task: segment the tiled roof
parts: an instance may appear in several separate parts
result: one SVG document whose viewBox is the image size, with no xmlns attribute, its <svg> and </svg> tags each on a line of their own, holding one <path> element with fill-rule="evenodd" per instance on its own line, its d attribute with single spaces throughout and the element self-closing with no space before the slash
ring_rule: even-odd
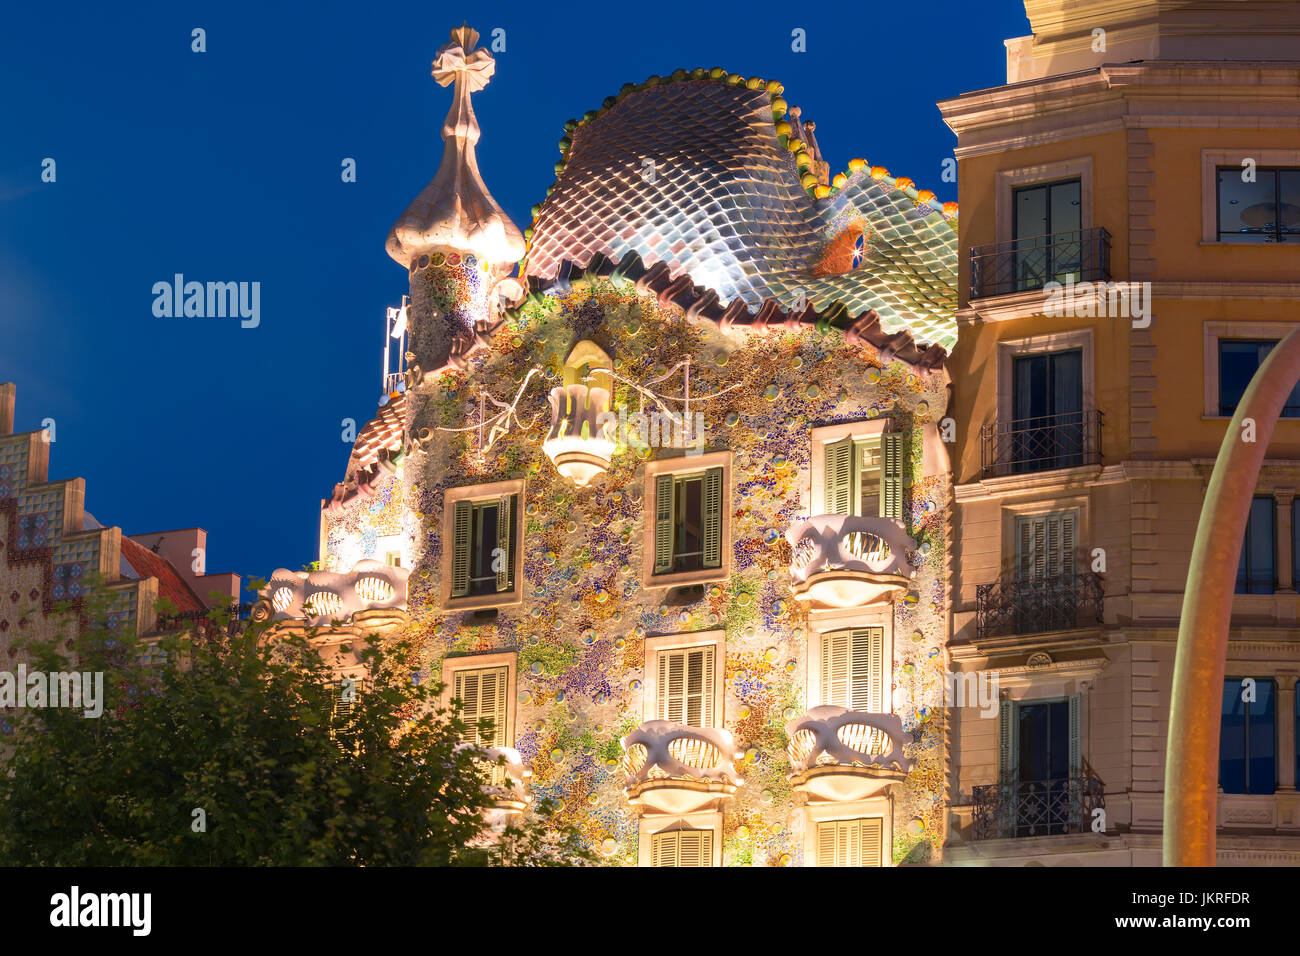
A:
<svg viewBox="0 0 1300 956">
<path fill-rule="evenodd" d="M 565 261 L 584 269 L 599 255 L 617 263 L 634 254 L 650 269 L 663 262 L 672 280 L 687 274 L 690 282 L 714 293 L 724 309 L 737 300 L 756 313 L 772 301 L 783 316 L 803 302 L 815 313 L 842 312 L 851 322 L 872 315 L 885 335 L 907 332 L 918 341 L 950 347 L 955 340 L 957 249 L 955 226 L 934 203 L 932 195 L 865 163 L 835 179 L 835 188 L 814 186 L 774 121 L 773 108 L 784 111 L 784 102 L 767 90 L 705 77 L 627 90 L 603 111 L 574 127 L 557 184 L 538 209 L 526 261 L 526 276 L 543 284 L 560 276 Z M 823 252 L 842 232 L 861 229 L 866 235 L 860 266 L 842 274 L 825 275 Z"/>
<path fill-rule="evenodd" d="M 405 439 L 404 423 L 407 392 L 393 394 L 375 416 L 357 434 L 349 460 L 344 481 L 336 485 L 330 506 L 337 508 L 361 494 L 365 496 L 375 480 L 389 463 L 400 461 Z"/>
<path fill-rule="evenodd" d="M 165 558 L 123 535 L 121 539 L 121 555 L 124 562 L 128 563 L 140 578 L 153 577 L 159 581 L 159 597 L 168 599 L 181 612 L 203 610 L 205 606 L 188 584 Z"/>
</svg>

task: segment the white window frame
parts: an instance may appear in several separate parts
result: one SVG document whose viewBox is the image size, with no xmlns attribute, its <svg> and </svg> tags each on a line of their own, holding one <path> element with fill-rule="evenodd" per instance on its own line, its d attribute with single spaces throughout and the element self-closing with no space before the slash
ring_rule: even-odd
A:
<svg viewBox="0 0 1300 956">
<path fill-rule="evenodd" d="M 1013 358 L 1076 349 L 1081 349 L 1082 402 L 1085 421 L 1095 408 L 1094 349 L 1092 328 L 1084 328 L 1002 341 L 998 342 L 996 382 L 997 405 L 996 412 L 998 422 L 1011 422 L 1013 412 Z"/>
<path fill-rule="evenodd" d="M 1234 166 L 1241 168 L 1242 160 L 1253 159 L 1258 167 L 1300 167 L 1300 150 L 1235 148 L 1237 149 L 1202 149 L 1201 154 L 1201 185 L 1203 230 L 1201 243 L 1219 246 L 1229 246 L 1254 245 L 1249 243 L 1223 243 L 1218 238 L 1217 168 L 1223 166 Z M 1258 243 L 1276 248 L 1278 244 Z"/>
<path fill-rule="evenodd" d="M 466 610 L 522 604 L 523 559 L 525 547 L 524 508 L 526 482 L 522 478 L 481 485 L 450 488 L 445 492 L 443 509 L 439 592 L 445 610 Z M 502 498 L 509 495 L 515 496 L 515 505 L 512 519 L 516 543 L 513 564 L 513 588 L 509 591 L 455 597 L 451 596 L 454 549 L 454 519 L 456 503 L 463 501 L 475 502 Z"/>
<path fill-rule="evenodd" d="M 882 707 L 884 713 L 892 713 L 894 692 L 894 629 L 890 605 L 878 608 L 835 610 L 811 618 L 808 632 L 806 673 L 805 677 L 806 697 L 810 708 L 825 703 L 826 698 L 821 685 L 821 645 L 823 636 L 835 632 L 854 629 L 881 628 L 884 634 L 882 688 Z"/>
<path fill-rule="evenodd" d="M 995 197 L 996 241 L 1002 243 L 1012 241 L 1014 191 L 1020 187 L 1051 183 L 1076 178 L 1080 179 L 1080 223 L 1082 231 L 1093 228 L 1092 156 L 1084 156 L 1060 161 L 999 171 L 995 173 Z"/>
<path fill-rule="evenodd" d="M 826 515 L 825 489 L 826 467 L 826 447 L 847 438 L 851 439 L 856 450 L 858 444 L 873 441 L 879 442 L 883 434 L 888 430 L 889 418 L 874 419 L 813 428 L 810 433 L 811 449 L 810 476 L 811 480 L 810 499 L 812 506 L 810 515 Z"/>
<path fill-rule="evenodd" d="M 1279 342 L 1298 327 L 1300 323 L 1276 321 L 1205 321 L 1203 334 L 1204 392 L 1203 418 L 1229 421 L 1231 416 L 1219 415 L 1219 341 L 1226 339 L 1272 339 Z"/>
<path fill-rule="evenodd" d="M 722 867 L 722 833 L 723 815 L 721 811 L 699 811 L 680 815 L 646 816 L 641 818 L 639 832 L 638 867 L 650 867 L 652 859 L 652 839 L 654 835 L 667 830 L 684 828 L 711 831 L 713 835 L 712 842 L 712 867 Z"/>
<path fill-rule="evenodd" d="M 644 649 L 645 669 L 643 707 L 643 721 L 658 719 L 659 688 L 658 683 L 659 655 L 664 652 L 712 647 L 714 654 L 712 729 L 722 729 L 725 725 L 725 631 L 720 629 L 699 632 L 646 636 Z"/>
<path fill-rule="evenodd" d="M 663 589 L 728 580 L 730 573 L 734 544 L 732 540 L 732 454 L 729 450 L 692 456 L 685 455 L 648 462 L 644 465 L 644 523 L 642 569 L 642 586 L 648 590 Z M 722 468 L 721 541 L 720 567 L 655 574 L 656 480 L 659 476 L 703 473 L 714 468 Z"/>
<path fill-rule="evenodd" d="M 882 868 L 892 866 L 893 825 L 892 802 L 888 796 L 876 796 L 865 800 L 845 802 L 832 802 L 809 804 L 803 809 L 804 819 L 804 866 L 815 867 L 819 865 L 818 848 L 818 824 L 830 822 L 878 817 L 882 819 L 881 859 L 879 864 Z"/>
<path fill-rule="evenodd" d="M 513 747 L 516 733 L 517 663 L 517 653 L 512 651 L 449 657 L 443 659 L 441 680 L 444 684 L 441 700 L 441 707 L 451 710 L 451 702 L 455 695 L 455 679 L 457 672 L 482 670 L 505 667 L 507 674 L 505 702 L 506 706 L 505 746 Z"/>
</svg>

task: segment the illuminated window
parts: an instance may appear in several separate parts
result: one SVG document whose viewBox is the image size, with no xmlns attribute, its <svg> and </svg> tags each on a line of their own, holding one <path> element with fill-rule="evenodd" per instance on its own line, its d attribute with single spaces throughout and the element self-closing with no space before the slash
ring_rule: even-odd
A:
<svg viewBox="0 0 1300 956">
<path fill-rule="evenodd" d="M 710 830 L 692 829 L 677 829 L 653 834 L 650 839 L 651 847 L 651 867 L 705 867 L 713 865 L 714 832 Z"/>
<path fill-rule="evenodd" d="M 481 608 L 518 603 L 520 595 L 523 480 L 513 480 L 480 486 L 449 489 L 446 494 L 443 522 L 444 545 L 442 567 L 443 592 L 446 608 Z"/>
<path fill-rule="evenodd" d="M 902 518 L 904 433 L 885 433 L 860 440 L 848 437 L 824 446 L 824 513 L 879 517 Z"/>
<path fill-rule="evenodd" d="M 883 695 L 885 672 L 883 628 L 873 627 L 831 632 L 820 635 L 820 696 L 822 705 L 831 705 L 868 713 L 882 713 L 886 711 Z"/>
<path fill-rule="evenodd" d="M 840 867 L 881 866 L 883 853 L 883 819 L 878 816 L 864 819 L 836 820 L 817 823 L 817 866 L 822 867 L 836 866 Z"/>
<path fill-rule="evenodd" d="M 1271 243 L 1300 241 L 1300 168 L 1267 168 L 1253 166 L 1229 166 L 1217 168 L 1217 237 L 1219 242 L 1242 243 Z"/>
</svg>

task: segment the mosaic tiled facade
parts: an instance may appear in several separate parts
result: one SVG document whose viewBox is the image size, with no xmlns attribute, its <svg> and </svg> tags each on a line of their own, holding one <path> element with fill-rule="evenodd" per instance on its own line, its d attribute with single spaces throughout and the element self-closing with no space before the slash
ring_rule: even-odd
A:
<svg viewBox="0 0 1300 956">
<path fill-rule="evenodd" d="M 344 479 L 323 511 L 321 568 L 345 573 L 363 559 L 399 562 L 410 574 L 405 620 L 388 612 L 383 624 L 418 636 L 428 677 L 439 678 L 470 713 L 498 721 L 491 740 L 530 772 L 531 798 L 614 864 L 802 865 L 932 863 L 942 858 L 947 745 L 942 693 L 948 613 L 948 462 L 939 427 L 949 390 L 942 349 L 955 338 L 955 208 L 861 160 L 832 179 L 798 110 L 786 107 L 779 85 L 706 70 L 632 86 L 568 128 L 558 180 L 523 241 L 482 184 L 472 152 L 480 133 L 467 97 L 492 75 L 491 58 L 462 27 L 435 60 L 434 78 L 457 87 L 442 168 L 389 235 L 388 251 L 411 274 L 410 349 L 404 384 L 360 433 Z M 525 251 L 518 275 L 491 250 Z"/>
</svg>

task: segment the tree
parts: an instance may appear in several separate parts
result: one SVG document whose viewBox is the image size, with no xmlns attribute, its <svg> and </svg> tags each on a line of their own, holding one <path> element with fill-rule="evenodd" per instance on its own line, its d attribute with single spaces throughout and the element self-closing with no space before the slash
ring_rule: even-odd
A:
<svg viewBox="0 0 1300 956">
<path fill-rule="evenodd" d="M 482 787 L 482 754 L 462 744 L 467 727 L 439 704 L 442 686 L 413 680 L 415 648 L 405 640 L 373 641 L 361 654 L 366 669 L 351 706 L 339 707 L 339 683 L 306 636 L 269 638 L 267 625 L 232 626 L 220 613 L 160 642 L 163 660 L 149 664 L 135 635 L 109 624 L 107 598 L 100 592 L 81 609 L 83 625 L 70 654 L 48 642 L 27 645 L 28 671 L 103 673 L 103 716 L 89 719 L 81 709 L 51 707 L 20 709 L 7 751 L 0 758 L 0 863 L 12 865 L 447 865 L 584 863 L 594 860 L 569 834 L 552 834 L 540 820 L 507 831 L 494 846 L 485 847 L 483 811 L 491 800 Z"/>
</svg>

